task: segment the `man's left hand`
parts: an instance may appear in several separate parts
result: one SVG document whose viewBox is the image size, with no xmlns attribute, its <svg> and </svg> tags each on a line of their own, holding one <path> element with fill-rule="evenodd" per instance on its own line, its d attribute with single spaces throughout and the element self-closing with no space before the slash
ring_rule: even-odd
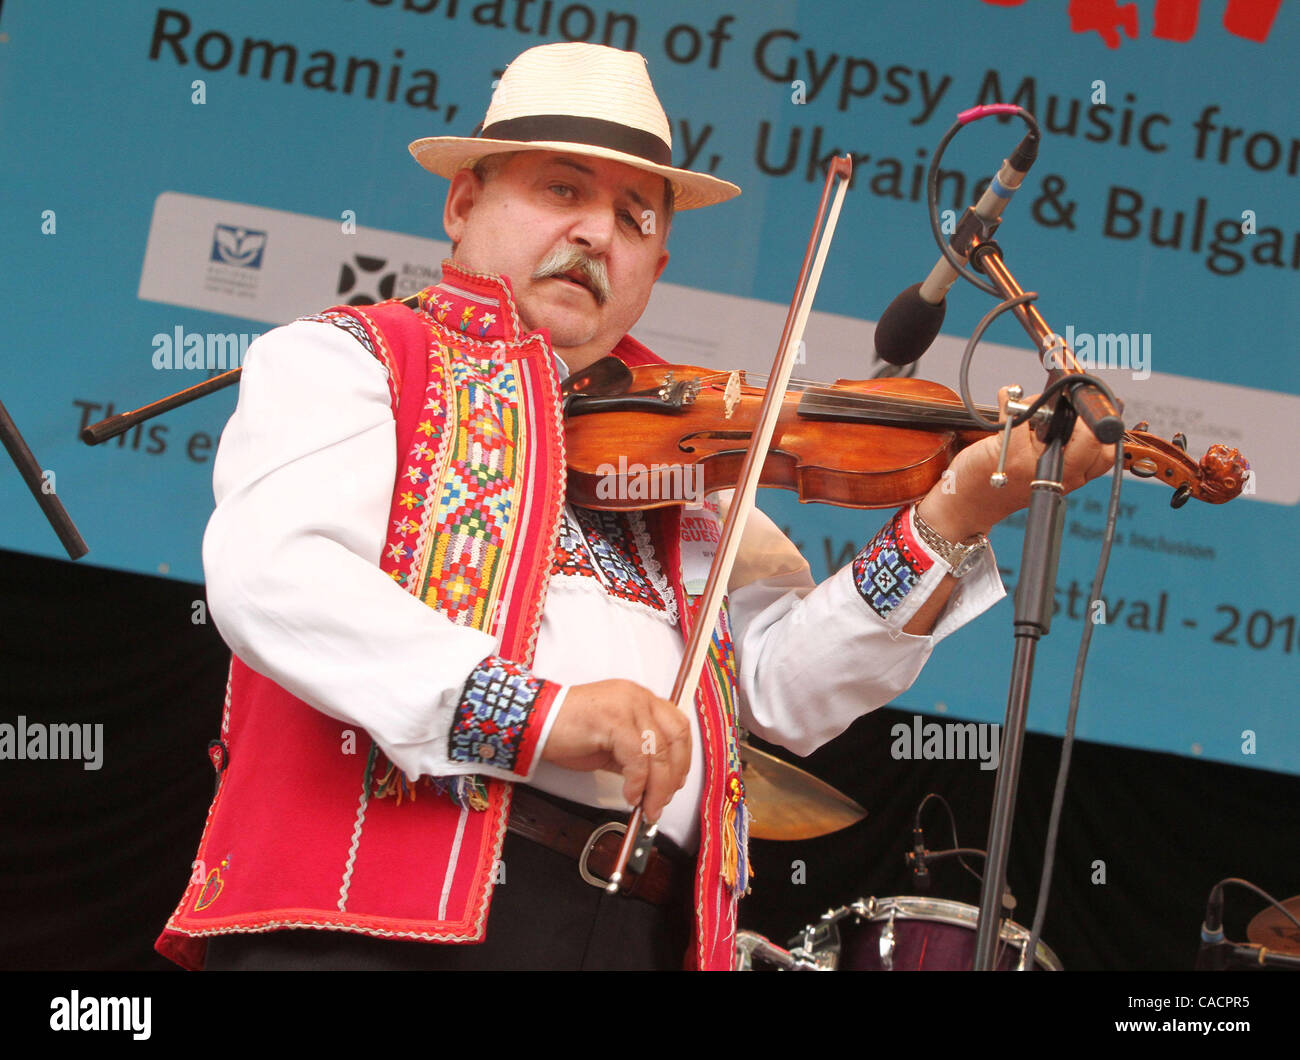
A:
<svg viewBox="0 0 1300 1060">
<path fill-rule="evenodd" d="M 1002 434 L 989 435 L 959 452 L 953 460 L 947 480 L 936 485 L 917 506 L 921 518 L 946 539 L 957 543 L 989 530 L 1003 518 L 1028 506 L 1037 462 L 1045 446 L 1036 437 L 1033 426 L 1027 422 L 1012 430 L 1005 470 L 1009 478 L 1005 486 L 995 489 L 989 480 L 997 468 Z M 1063 475 L 1064 490 L 1069 493 L 1109 470 L 1114 464 L 1114 446 L 1100 444 L 1083 422 L 1078 422 L 1065 451 Z M 998 392 L 1005 421 L 1006 390 Z"/>
</svg>

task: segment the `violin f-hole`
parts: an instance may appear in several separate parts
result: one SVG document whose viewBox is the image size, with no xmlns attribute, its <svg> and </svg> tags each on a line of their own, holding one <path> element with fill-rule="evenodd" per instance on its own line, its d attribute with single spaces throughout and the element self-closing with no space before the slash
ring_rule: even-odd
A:
<svg viewBox="0 0 1300 1060">
<path fill-rule="evenodd" d="M 752 438 L 752 432 L 740 430 L 715 430 L 711 429 L 688 433 L 680 438 L 678 442 L 679 450 L 684 453 L 694 453 L 697 449 L 686 444 L 690 439 L 698 439 L 737 440 L 743 441 Z"/>
</svg>

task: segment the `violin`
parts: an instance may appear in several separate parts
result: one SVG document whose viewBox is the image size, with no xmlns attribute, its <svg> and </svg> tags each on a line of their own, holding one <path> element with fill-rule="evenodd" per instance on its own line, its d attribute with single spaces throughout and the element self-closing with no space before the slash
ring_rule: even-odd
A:
<svg viewBox="0 0 1300 1060">
<path fill-rule="evenodd" d="M 608 510 L 644 509 L 701 500 L 705 494 L 735 486 L 765 390 L 746 381 L 744 371 L 727 372 L 682 365 L 627 366 L 609 356 L 568 381 L 564 391 L 569 500 L 584 507 Z M 893 508 L 919 500 L 936 484 L 958 450 L 993 432 L 973 424 L 958 395 L 939 383 L 911 378 L 886 378 L 862 381 L 839 380 L 832 384 L 799 384 L 786 393 L 759 484 L 795 490 L 800 500 L 856 508 Z M 1224 503 L 1241 494 L 1249 466 L 1237 449 L 1215 443 L 1197 463 L 1188 456 L 1182 433 L 1167 441 L 1146 432 L 1144 423 L 1124 434 L 1124 468 L 1137 476 L 1161 480 L 1176 491 L 1170 503 L 1177 508 L 1193 497 L 1214 504 Z M 996 419 L 999 410 L 980 406 L 983 415 Z"/>
</svg>

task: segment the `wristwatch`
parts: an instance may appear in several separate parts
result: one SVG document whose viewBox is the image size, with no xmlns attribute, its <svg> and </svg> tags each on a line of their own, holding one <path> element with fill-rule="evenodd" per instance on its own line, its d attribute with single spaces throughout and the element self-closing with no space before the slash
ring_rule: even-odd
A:
<svg viewBox="0 0 1300 1060">
<path fill-rule="evenodd" d="M 955 578 L 960 578 L 971 571 L 979 560 L 984 551 L 991 547 L 988 538 L 982 533 L 978 534 L 975 540 L 957 543 L 952 542 L 943 537 L 919 516 L 917 505 L 913 505 L 911 512 L 912 525 L 923 542 L 933 550 L 948 563 L 951 575 Z"/>
</svg>

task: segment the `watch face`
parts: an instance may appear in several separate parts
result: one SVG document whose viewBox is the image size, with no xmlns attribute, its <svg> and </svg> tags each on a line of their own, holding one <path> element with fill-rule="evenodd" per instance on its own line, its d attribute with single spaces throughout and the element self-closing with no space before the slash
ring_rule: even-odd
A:
<svg viewBox="0 0 1300 1060">
<path fill-rule="evenodd" d="M 950 572 L 954 578 L 960 578 L 969 572 L 975 565 L 988 544 L 986 538 L 968 549 L 953 567 Z"/>
</svg>

